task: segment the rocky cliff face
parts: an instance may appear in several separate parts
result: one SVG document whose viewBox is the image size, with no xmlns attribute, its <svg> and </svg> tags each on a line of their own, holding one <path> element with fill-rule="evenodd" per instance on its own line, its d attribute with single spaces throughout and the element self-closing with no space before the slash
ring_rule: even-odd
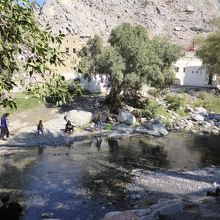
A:
<svg viewBox="0 0 220 220">
<path fill-rule="evenodd" d="M 39 15 L 40 22 L 44 25 L 48 24 L 52 26 L 52 30 L 55 34 L 61 31 L 66 34 L 90 35 L 99 34 L 105 37 L 107 37 L 112 28 L 124 22 L 128 22 L 142 25 L 148 29 L 150 34 L 155 35 L 161 34 L 169 38 L 174 41 L 185 45 L 192 41 L 193 37 L 198 34 L 204 34 L 212 31 L 212 29 L 206 22 L 212 18 L 220 16 L 220 0 L 46 0 L 46 2 L 40 10 Z"/>
</svg>

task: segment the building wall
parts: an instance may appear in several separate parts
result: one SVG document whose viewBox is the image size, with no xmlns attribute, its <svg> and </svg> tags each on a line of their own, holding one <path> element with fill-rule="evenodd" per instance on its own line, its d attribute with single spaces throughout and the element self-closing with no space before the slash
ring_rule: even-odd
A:
<svg viewBox="0 0 220 220">
<path fill-rule="evenodd" d="M 61 74 L 73 72 L 74 67 L 79 63 L 79 58 L 77 55 L 78 53 L 87 42 L 90 38 L 90 36 L 80 36 L 76 35 L 74 36 L 67 36 L 63 38 L 62 43 L 60 46 L 62 52 L 65 52 L 66 54 L 64 57 L 64 62 L 65 66 L 60 66 L 56 68 L 56 71 Z"/>
<path fill-rule="evenodd" d="M 189 53 L 184 57 L 183 57 L 180 59 L 175 63 L 176 71 L 176 83 L 181 85 L 192 86 L 204 86 L 208 85 L 208 75 L 206 69 L 206 67 L 202 64 L 202 60 L 198 59 L 200 58 L 195 57 L 193 53 Z"/>
</svg>

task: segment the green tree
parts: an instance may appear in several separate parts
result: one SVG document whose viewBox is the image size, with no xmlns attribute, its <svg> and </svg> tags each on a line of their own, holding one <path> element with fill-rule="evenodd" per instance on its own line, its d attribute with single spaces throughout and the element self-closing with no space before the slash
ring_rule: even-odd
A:
<svg viewBox="0 0 220 220">
<path fill-rule="evenodd" d="M 220 28 L 220 18 L 218 18 L 210 21 L 209 23 L 215 27 L 216 31 L 215 30 L 212 34 L 211 32 L 207 37 L 198 38 L 197 41 L 198 45 L 199 43 L 199 47 L 196 53 L 198 57 L 202 59 L 204 64 L 206 64 L 208 70 L 210 75 L 210 79 L 212 79 L 212 76 L 215 74 L 220 74 Z"/>
<path fill-rule="evenodd" d="M 27 0 L 21 0 L 17 1 L 13 0 L 2 0 L 0 3 L 0 73 L 1 71 L 0 80 L 0 96 L 5 90 L 9 91 L 17 84 L 12 79 L 12 75 L 22 69 L 24 69 L 29 74 L 38 73 L 43 76 L 52 72 L 52 66 L 62 64 L 62 52 L 60 52 L 58 48 L 61 42 L 61 36 L 53 36 L 49 30 L 43 30 L 37 21 L 34 12 L 35 4 L 31 3 Z M 25 62 L 21 64 L 18 59 L 18 55 L 23 55 L 25 58 Z"/>
<path fill-rule="evenodd" d="M 154 86 L 157 88 L 163 88 L 170 85 L 173 81 L 174 77 L 174 72 L 172 68 L 172 65 L 181 54 L 181 49 L 177 45 L 173 45 L 163 38 L 158 38 L 150 39 L 146 30 L 140 26 L 133 26 L 127 23 L 125 23 L 112 30 L 108 41 L 109 45 L 104 46 L 101 40 L 98 36 L 90 40 L 85 48 L 83 48 L 84 53 L 82 53 L 82 60 L 79 67 L 83 73 L 87 75 L 96 74 L 103 74 L 107 75 L 109 81 L 109 85 L 111 89 L 107 100 L 113 105 L 120 104 L 121 100 L 120 96 L 121 92 L 128 92 L 135 95 L 144 83 Z M 94 51 L 94 53 L 90 51 Z"/>
</svg>

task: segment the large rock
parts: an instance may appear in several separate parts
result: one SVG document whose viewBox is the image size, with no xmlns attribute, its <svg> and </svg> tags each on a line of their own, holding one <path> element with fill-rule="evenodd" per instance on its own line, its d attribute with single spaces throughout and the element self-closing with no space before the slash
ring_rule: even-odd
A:
<svg viewBox="0 0 220 220">
<path fill-rule="evenodd" d="M 154 130 L 150 130 L 143 127 L 139 127 L 134 130 L 139 133 L 146 134 L 157 137 L 163 136 L 165 135 L 160 135 L 162 134 L 158 131 Z"/>
<path fill-rule="evenodd" d="M 144 127 L 148 130 L 148 134 L 150 134 L 156 136 L 164 136 L 168 134 L 168 132 L 165 125 L 164 125 L 157 119 L 155 119 L 150 121 L 146 124 L 144 124 Z M 145 131 L 146 133 L 146 130 Z"/>
<path fill-rule="evenodd" d="M 119 112 L 118 116 L 117 117 L 117 121 L 123 123 L 127 125 L 131 125 L 136 123 L 136 119 L 135 116 L 128 111 L 121 109 Z"/>
<path fill-rule="evenodd" d="M 202 116 L 206 116 L 208 113 L 208 112 L 205 108 L 201 107 L 196 107 L 195 109 L 196 113 L 202 115 Z"/>
<path fill-rule="evenodd" d="M 171 217 L 175 215 L 180 214 L 183 212 L 183 205 L 182 201 L 178 201 L 174 202 L 170 201 L 172 202 L 167 202 L 167 204 L 165 205 L 163 205 L 159 208 L 155 210 L 152 214 L 155 218 L 159 217 L 160 216 L 166 216 Z"/>
<path fill-rule="evenodd" d="M 65 120 L 70 120 L 72 124 L 74 124 L 76 126 L 83 127 L 87 127 L 91 121 L 92 119 L 92 113 L 90 112 L 79 110 L 72 110 L 70 111 L 69 111 L 65 117 Z"/>
<path fill-rule="evenodd" d="M 191 116 L 192 120 L 202 122 L 206 119 L 201 115 L 199 114 L 191 114 Z"/>
<path fill-rule="evenodd" d="M 126 220 L 130 219 L 135 220 L 140 220 L 140 218 L 131 211 L 127 210 L 129 211 L 125 211 L 121 212 L 120 211 L 112 212 L 108 213 L 105 215 L 103 220 Z"/>
<path fill-rule="evenodd" d="M 118 124 L 113 126 L 113 130 L 121 131 L 127 133 L 132 133 L 133 129 L 128 126 L 129 125 L 123 124 Z"/>
<path fill-rule="evenodd" d="M 215 120 L 216 122 L 220 122 L 220 114 L 214 113 L 210 114 L 206 117 L 211 120 Z"/>
</svg>

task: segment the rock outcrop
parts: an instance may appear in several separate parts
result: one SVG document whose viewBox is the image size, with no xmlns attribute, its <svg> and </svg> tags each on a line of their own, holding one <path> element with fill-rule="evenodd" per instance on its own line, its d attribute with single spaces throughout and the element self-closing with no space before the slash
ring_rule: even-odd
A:
<svg viewBox="0 0 220 220">
<path fill-rule="evenodd" d="M 207 23 L 210 19 L 219 16 L 220 8 L 220 2 L 215 0 L 205 0 L 207 1 L 197 0 L 192 1 L 188 0 L 169 0 L 165 1 L 161 0 L 123 0 L 119 1 L 111 0 L 46 0 L 45 4 L 38 11 L 40 21 L 44 26 L 48 25 L 52 27 L 53 33 L 59 33 L 59 31 L 70 35 L 74 34 L 87 36 L 98 34 L 107 37 L 111 29 L 124 22 L 128 22 L 146 27 L 151 35 L 157 35 L 161 34 L 174 41 L 183 44 L 189 44 L 196 35 L 209 33 L 213 29 Z"/>
<path fill-rule="evenodd" d="M 92 119 L 92 113 L 90 112 L 79 110 L 72 110 L 68 112 L 65 117 L 65 120 L 70 120 L 72 124 L 74 124 L 76 126 L 83 127 L 87 127 L 91 121 Z"/>
</svg>

